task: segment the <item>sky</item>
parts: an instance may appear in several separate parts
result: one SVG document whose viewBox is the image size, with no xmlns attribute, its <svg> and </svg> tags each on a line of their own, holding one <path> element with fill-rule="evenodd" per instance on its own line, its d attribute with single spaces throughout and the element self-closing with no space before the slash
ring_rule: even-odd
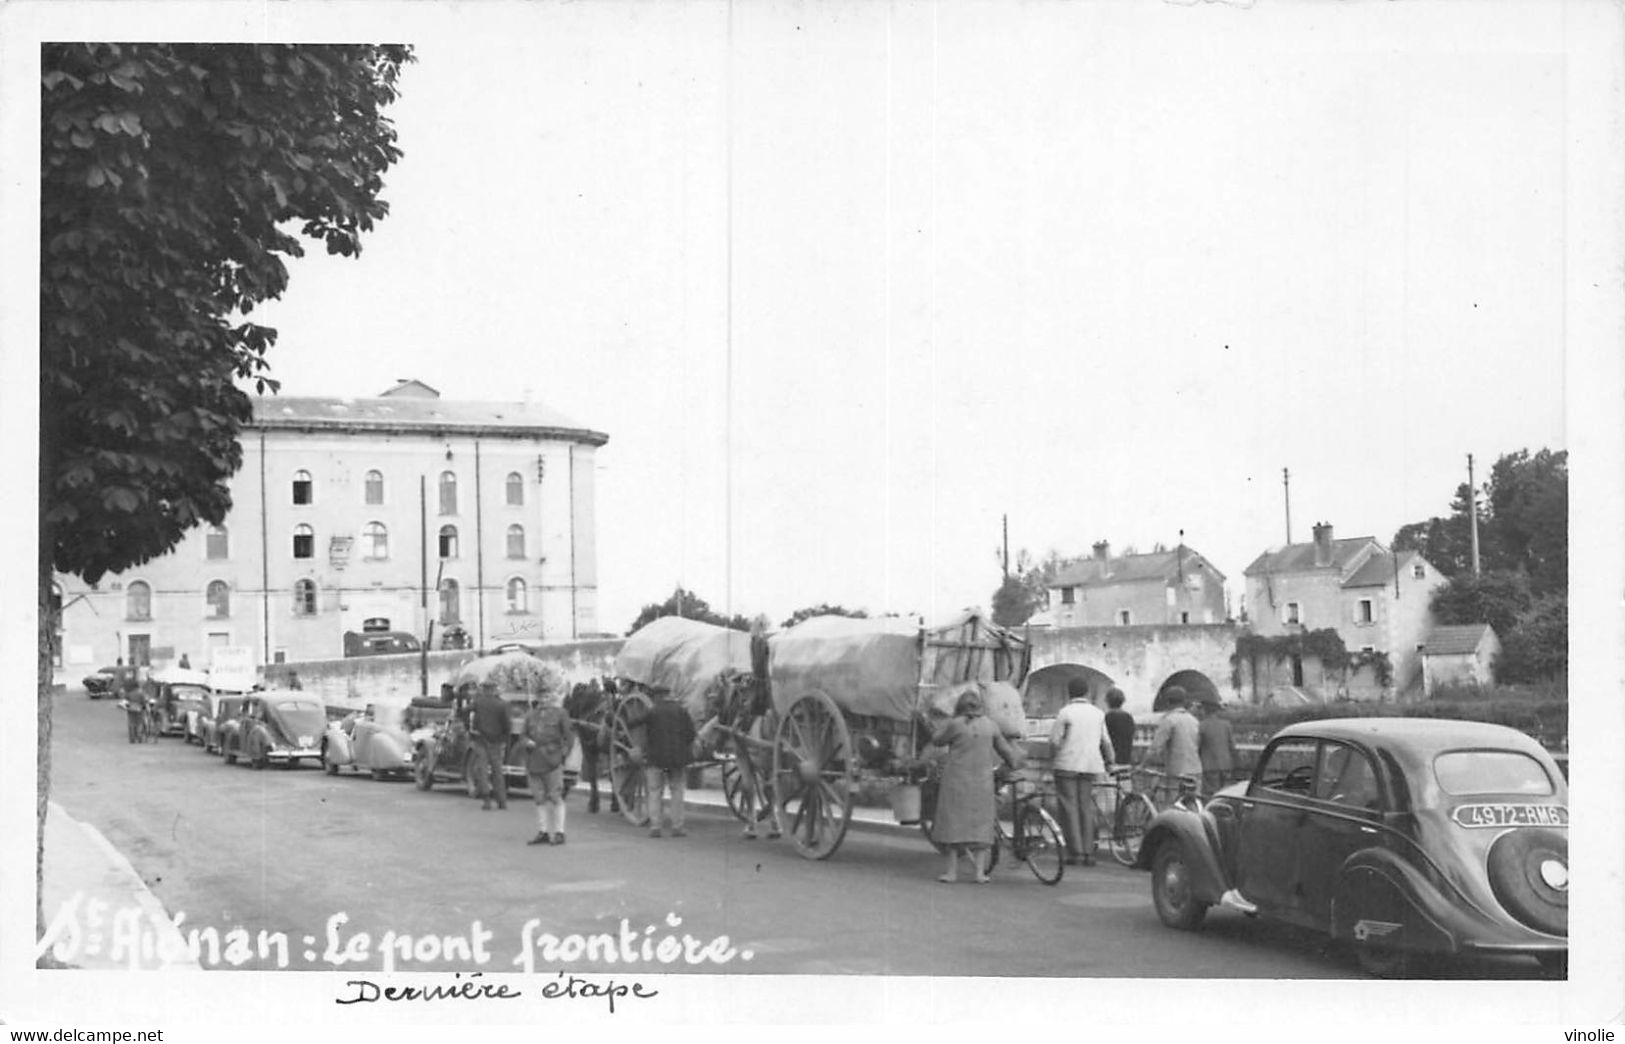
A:
<svg viewBox="0 0 1625 1044">
<path fill-rule="evenodd" d="M 597 469 L 601 627 L 616 631 L 680 582 L 724 611 L 781 618 L 817 602 L 938 617 L 991 598 L 1006 515 L 1012 553 L 1083 555 L 1097 539 L 1145 551 L 1185 539 L 1239 585 L 1254 556 L 1287 540 L 1283 469 L 1289 469 L 1293 540 L 1308 541 L 1313 522 L 1387 541 L 1401 524 L 1444 513 L 1473 453 L 1481 475 L 1505 451 L 1564 447 L 1564 22 L 1553 8 L 1509 6 L 1468 33 L 1435 6 L 1030 4 L 1020 5 L 800 5 L 631 5 L 468 6 L 418 37 L 392 116 L 405 157 L 386 179 L 390 212 L 354 261 L 315 254 L 293 265 L 289 292 L 258 316 L 281 332 L 271 366 L 287 395 L 371 395 L 412 376 L 457 399 L 537 398 L 610 438 Z"/>
<path fill-rule="evenodd" d="M 359 40 L 414 44 L 393 110 L 405 158 L 386 177 L 390 213 L 356 261 L 318 250 L 291 266 L 291 284 L 255 317 L 281 331 L 270 363 L 289 396 L 367 396 L 417 377 L 452 399 L 511 400 L 528 395 L 608 436 L 596 459 L 601 628 L 617 632 L 680 582 L 720 610 L 776 620 L 819 602 L 937 617 L 988 602 L 1007 516 L 1011 550 L 1086 552 L 1184 540 L 1230 577 L 1286 538 L 1282 469 L 1290 469 L 1292 538 L 1327 520 L 1338 534 L 1388 540 L 1400 525 L 1445 512 L 1473 453 L 1481 474 L 1520 447 L 1572 451 L 1576 692 L 1618 693 L 1625 648 L 1625 354 L 1619 350 L 1624 180 L 1617 4 L 1545 1 L 0 4 L 0 228 L 28 228 L 38 204 L 32 59 L 40 39 Z M 1584 922 L 1597 933 L 1558 1001 L 1532 984 L 1391 993 L 1381 983 L 1243 986 L 1199 995 L 1231 1018 L 1356 1012 L 1370 1025 L 1452 1016 L 1499 1022 L 1476 1040 L 1512 1039 L 1515 1014 L 1618 1012 L 1617 908 Z M 32 239 L 0 241 L 0 439 L 26 447 L 37 431 Z M 1575 700 L 1575 783 L 1598 823 L 1621 792 L 1618 701 Z M 883 999 L 915 987 L 944 1019 L 1006 993 L 854 982 L 816 1017 L 917 1015 Z M 1576 829 L 1590 899 L 1619 895 L 1617 830 Z M 0 662 L 29 662 L 35 629 L 27 597 L 0 599 Z M 1126 984 L 1112 996 L 1152 1022 L 1187 1014 L 1155 983 Z M 32 793 L 31 742 L 0 763 L 8 794 Z M 32 802 L 0 802 L 5 836 L 27 838 Z M 3 455 L 8 488 L 33 489 L 28 453 Z"/>
</svg>

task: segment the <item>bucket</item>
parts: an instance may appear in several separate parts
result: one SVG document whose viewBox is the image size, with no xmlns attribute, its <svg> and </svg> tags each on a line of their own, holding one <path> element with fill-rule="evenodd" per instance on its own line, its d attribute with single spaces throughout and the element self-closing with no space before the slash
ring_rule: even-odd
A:
<svg viewBox="0 0 1625 1044">
<path fill-rule="evenodd" d="M 892 788 L 890 798 L 894 816 L 898 823 L 905 825 L 917 824 L 921 817 L 921 788 L 916 784 L 901 784 Z"/>
</svg>

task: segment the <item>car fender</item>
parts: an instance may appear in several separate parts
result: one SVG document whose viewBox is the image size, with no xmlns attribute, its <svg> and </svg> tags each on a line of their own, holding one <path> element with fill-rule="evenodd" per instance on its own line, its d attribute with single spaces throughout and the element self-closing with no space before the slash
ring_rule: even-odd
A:
<svg viewBox="0 0 1625 1044">
<path fill-rule="evenodd" d="M 397 735 L 387 732 L 377 732 L 371 736 L 368 746 L 368 763 L 371 768 L 391 770 L 409 766 L 412 761 L 409 742 L 405 742 Z"/>
<path fill-rule="evenodd" d="M 1329 931 L 1333 938 L 1398 950 L 1444 953 L 1456 953 L 1459 939 L 1469 927 L 1463 922 L 1474 918 L 1440 892 L 1421 870 L 1387 849 L 1371 848 L 1355 852 L 1340 866 L 1331 904 Z"/>
<path fill-rule="evenodd" d="M 1187 854 L 1187 861 L 1192 877 L 1193 892 L 1202 902 L 1217 903 L 1230 886 L 1219 857 L 1216 836 L 1205 813 L 1195 813 L 1181 809 L 1170 809 L 1157 814 L 1147 829 L 1135 864 L 1135 868 L 1149 870 L 1152 866 L 1158 849 L 1167 844 L 1180 844 Z"/>
</svg>

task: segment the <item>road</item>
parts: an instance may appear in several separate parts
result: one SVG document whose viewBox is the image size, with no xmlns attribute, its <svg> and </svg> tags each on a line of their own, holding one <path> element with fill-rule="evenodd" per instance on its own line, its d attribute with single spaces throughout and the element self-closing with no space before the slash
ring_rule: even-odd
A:
<svg viewBox="0 0 1625 1044">
<path fill-rule="evenodd" d="M 334 970 L 542 971 L 757 974 L 1262 978 L 1359 978 L 1354 960 L 1311 934 L 1215 909 L 1200 933 L 1175 932 L 1160 925 L 1150 902 L 1148 875 L 1112 865 L 1070 869 L 1059 885 L 1046 888 L 1022 868 L 1001 864 L 989 885 L 937 883 L 941 860 L 916 832 L 854 827 L 831 860 L 803 860 L 788 843 L 740 838 L 737 823 L 720 808 L 692 811 L 687 838 L 652 839 L 618 815 L 587 816 L 579 789 L 570 796 L 569 841 L 563 848 L 524 845 L 535 829 L 532 808 L 523 796 L 490 813 L 449 785 L 424 794 L 410 782 L 378 782 L 361 775 L 329 777 L 314 766 L 256 771 L 171 740 L 128 745 L 121 713 L 111 701 L 91 702 L 75 687 L 56 699 L 53 798 L 75 817 L 93 824 L 124 853 L 185 934 L 197 933 L 204 968 Z M 1459 978 L 1535 977 L 1532 961 L 1451 966 L 1444 973 Z"/>
</svg>

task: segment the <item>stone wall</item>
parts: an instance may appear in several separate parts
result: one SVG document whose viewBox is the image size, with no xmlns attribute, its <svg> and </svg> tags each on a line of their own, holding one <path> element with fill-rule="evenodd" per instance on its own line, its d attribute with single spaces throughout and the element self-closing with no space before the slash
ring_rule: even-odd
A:
<svg viewBox="0 0 1625 1044">
<path fill-rule="evenodd" d="M 1206 679 L 1226 702 L 1245 697 L 1233 689 L 1231 659 L 1240 627 L 1235 624 L 1057 628 L 1031 632 L 1033 659 L 1029 685 L 1029 713 L 1034 706 L 1064 703 L 1067 680 L 1074 676 L 1091 676 L 1091 691 L 1110 683 L 1123 691 L 1126 698 L 1125 709 L 1137 715 L 1151 714 L 1157 694 L 1175 675 L 1187 674 L 1178 682 L 1190 689 L 1188 678 L 1192 671 Z"/>
<path fill-rule="evenodd" d="M 318 660 L 273 665 L 265 670 L 267 684 L 286 686 L 291 676 L 296 674 L 301 688 L 333 708 L 362 709 L 369 703 L 404 705 L 425 691 L 425 658 L 418 652 L 394 655 Z M 582 681 L 609 672 L 624 639 L 617 638 L 547 643 L 531 647 L 539 657 L 556 663 L 571 677 Z M 451 682 L 460 668 L 477 657 L 477 653 L 466 651 L 430 651 L 426 658 L 426 692 L 432 697 L 439 695 L 441 684 Z"/>
</svg>

